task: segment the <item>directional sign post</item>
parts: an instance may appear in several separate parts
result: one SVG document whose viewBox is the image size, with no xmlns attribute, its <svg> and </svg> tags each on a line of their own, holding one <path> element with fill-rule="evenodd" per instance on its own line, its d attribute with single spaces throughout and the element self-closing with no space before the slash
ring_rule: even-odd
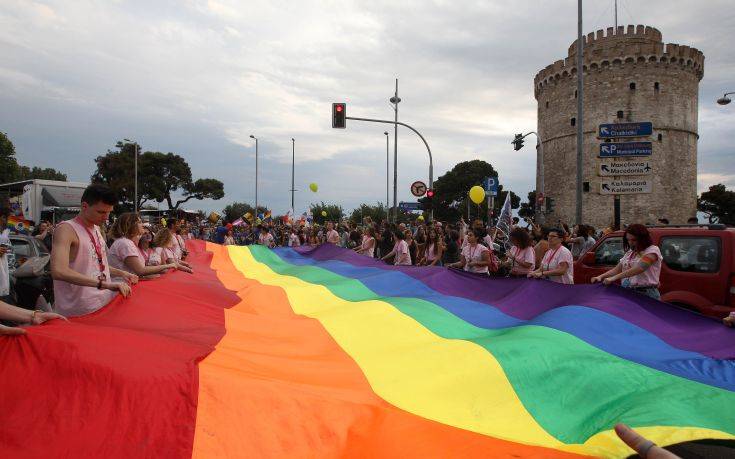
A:
<svg viewBox="0 0 735 459">
<path fill-rule="evenodd" d="M 420 203 L 416 202 L 400 202 L 399 205 L 399 209 L 403 210 L 404 211 L 415 211 L 420 210 Z"/>
<path fill-rule="evenodd" d="M 640 194 L 651 193 L 652 189 L 652 181 L 647 178 L 633 178 L 635 179 L 603 180 L 601 183 L 600 194 L 605 195 L 632 194 Z"/>
<path fill-rule="evenodd" d="M 610 163 L 600 163 L 598 173 L 601 176 L 615 176 L 638 175 L 649 175 L 653 169 L 649 161 L 647 160 L 623 159 L 613 159 Z"/>
<path fill-rule="evenodd" d="M 427 190 L 427 187 L 425 183 L 420 181 L 415 181 L 411 186 L 411 192 L 414 196 L 419 197 L 421 197 L 425 195 Z"/>
<path fill-rule="evenodd" d="M 598 137 L 601 138 L 637 137 L 648 136 L 652 134 L 652 122 L 641 122 L 639 123 L 625 123 L 599 124 Z"/>
<path fill-rule="evenodd" d="M 493 196 L 497 196 L 498 192 L 498 183 L 497 176 L 491 176 L 493 177 L 488 177 L 483 180 L 483 187 L 486 193 L 487 194 Z"/>
<path fill-rule="evenodd" d="M 652 156 L 652 142 L 623 142 L 621 143 L 606 143 L 600 144 L 599 157 L 606 158 L 632 156 Z"/>
</svg>

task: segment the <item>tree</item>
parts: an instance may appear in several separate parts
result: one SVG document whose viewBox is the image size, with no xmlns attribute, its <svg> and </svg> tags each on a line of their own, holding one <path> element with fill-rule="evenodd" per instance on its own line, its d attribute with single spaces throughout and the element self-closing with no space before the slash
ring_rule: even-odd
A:
<svg viewBox="0 0 735 459">
<path fill-rule="evenodd" d="M 174 153 L 148 152 L 138 154 L 138 208 L 148 201 L 166 202 L 170 210 L 177 210 L 183 204 L 192 199 L 220 199 L 225 196 L 222 182 L 216 179 L 203 179 L 193 180 L 190 167 L 184 158 Z M 123 207 L 132 208 L 135 194 L 134 163 L 136 145 L 119 142 L 116 145 L 117 150 L 108 150 L 107 154 L 95 158 L 97 168 L 92 177 L 93 182 L 107 184 L 117 193 Z M 174 201 L 173 195 L 178 192 L 182 193 L 183 199 Z"/>
<path fill-rule="evenodd" d="M 328 221 L 336 222 L 342 219 L 344 212 L 342 207 L 336 204 L 327 204 L 323 201 L 320 203 L 313 203 L 309 206 L 313 216 L 314 222 L 321 225 Z M 327 215 L 323 216 L 321 211 L 326 211 Z"/>
<path fill-rule="evenodd" d="M 13 144 L 6 134 L 0 132 L 0 183 L 5 183 L 25 180 L 36 179 L 67 181 L 67 175 L 52 168 L 43 168 L 35 166 L 31 168 L 27 166 L 22 166 L 18 164 L 15 155 L 15 149 Z"/>
<path fill-rule="evenodd" d="M 521 204 L 520 208 L 518 212 L 518 215 L 523 218 L 530 218 L 535 215 L 536 201 L 536 191 L 534 190 L 528 193 L 528 201 Z"/>
<path fill-rule="evenodd" d="M 386 209 L 382 203 L 378 203 L 375 205 L 371 205 L 364 203 L 353 210 L 350 216 L 350 221 L 357 223 L 362 223 L 367 216 L 374 222 L 381 222 L 387 218 Z"/>
<path fill-rule="evenodd" d="M 479 206 L 469 201 L 468 192 L 472 186 L 481 185 L 484 178 L 498 175 L 492 165 L 482 160 L 474 160 L 459 163 L 452 169 L 436 180 L 434 184 L 435 195 L 433 199 L 434 219 L 453 222 L 459 220 L 461 216 L 467 217 L 467 209 L 469 208 L 471 218 L 487 219 L 487 199 Z M 498 196 L 494 201 L 495 216 L 497 216 L 507 193 L 503 191 L 503 186 L 498 185 Z M 520 207 L 520 197 L 511 192 L 511 205 L 514 209 Z M 420 202 L 424 210 L 428 210 L 428 198 L 420 198 Z"/>
<path fill-rule="evenodd" d="M 250 204 L 242 202 L 233 202 L 225 207 L 222 211 L 224 215 L 224 219 L 229 222 L 233 222 L 239 218 L 242 218 L 245 214 L 250 213 L 251 215 L 255 215 L 254 208 Z M 263 214 L 264 216 L 267 210 L 264 206 L 259 206 L 259 210 L 258 214 Z"/>
<path fill-rule="evenodd" d="M 735 191 L 727 190 L 724 184 L 711 185 L 708 191 L 702 193 L 698 200 L 698 210 L 704 213 L 707 217 L 710 223 L 721 223 L 727 225 L 735 225 Z"/>
</svg>

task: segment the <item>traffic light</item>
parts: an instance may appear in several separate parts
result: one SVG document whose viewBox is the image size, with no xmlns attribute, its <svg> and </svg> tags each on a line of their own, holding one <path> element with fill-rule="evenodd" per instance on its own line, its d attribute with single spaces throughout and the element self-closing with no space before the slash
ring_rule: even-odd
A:
<svg viewBox="0 0 735 459">
<path fill-rule="evenodd" d="M 546 197 L 546 212 L 550 212 L 549 213 L 553 212 L 555 203 L 553 198 L 549 197 Z"/>
<path fill-rule="evenodd" d="M 515 144 L 514 145 L 514 150 L 516 151 L 520 150 L 523 146 L 524 141 L 523 138 L 523 134 L 515 134 L 515 138 L 514 139 L 511 143 Z"/>
<path fill-rule="evenodd" d="M 346 128 L 346 103 L 333 103 L 332 112 L 332 127 L 342 129 Z"/>
<path fill-rule="evenodd" d="M 425 200 L 426 206 L 426 210 L 432 210 L 433 208 L 433 201 L 434 195 L 435 193 L 433 189 L 429 189 L 426 193 L 426 202 Z"/>
</svg>

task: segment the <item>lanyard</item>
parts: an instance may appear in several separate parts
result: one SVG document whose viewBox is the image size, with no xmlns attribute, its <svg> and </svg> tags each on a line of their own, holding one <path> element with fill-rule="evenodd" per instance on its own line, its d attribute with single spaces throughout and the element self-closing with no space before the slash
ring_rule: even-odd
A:
<svg viewBox="0 0 735 459">
<path fill-rule="evenodd" d="M 97 238 L 95 237 L 90 229 L 82 223 L 81 219 L 77 218 L 77 222 L 84 228 L 90 239 L 94 247 L 97 258 L 99 269 L 100 271 L 99 280 L 106 280 L 105 265 L 103 259 L 103 254 L 101 245 Z"/>
<path fill-rule="evenodd" d="M 469 247 L 469 256 L 470 260 L 468 261 L 472 261 L 477 250 L 479 245 L 479 244 L 480 243 L 476 244 L 474 249 L 473 251 L 471 244 Z"/>
<path fill-rule="evenodd" d="M 551 255 L 547 262 L 547 266 L 546 271 L 550 270 L 550 265 L 554 258 L 557 252 L 561 249 L 562 245 L 558 246 Z"/>
</svg>

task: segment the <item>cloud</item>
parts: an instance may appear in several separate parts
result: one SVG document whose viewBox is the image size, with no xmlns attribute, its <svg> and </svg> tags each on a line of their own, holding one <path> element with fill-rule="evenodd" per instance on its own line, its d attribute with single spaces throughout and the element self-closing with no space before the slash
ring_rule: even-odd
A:
<svg viewBox="0 0 735 459">
<path fill-rule="evenodd" d="M 530 145 L 515 153 L 509 143 L 514 133 L 536 129 L 536 108 L 531 81 L 538 70 L 563 57 L 576 34 L 576 1 L 517 1 L 508 9 L 507 2 L 387 1 L 357 2 L 196 0 L 152 2 L 139 0 L 108 2 L 50 0 L 45 2 L 9 1 L 0 4 L 0 86 L 0 130 L 10 134 L 22 163 L 59 167 L 76 180 L 87 180 L 94 168 L 93 159 L 123 137 L 134 138 L 147 150 L 177 152 L 188 160 L 196 177 L 217 177 L 225 182 L 226 198 L 219 202 L 190 203 L 208 210 L 221 209 L 229 201 L 254 199 L 254 143 L 249 135 L 256 135 L 259 140 L 260 179 L 259 199 L 280 214 L 290 206 L 291 138 L 296 138 L 296 187 L 304 191 L 311 180 L 320 183 L 320 193 L 299 192 L 296 202 L 335 201 L 349 209 L 361 203 L 382 200 L 385 194 L 385 135 L 388 125 L 348 121 L 348 130 L 331 130 L 330 109 L 332 101 L 348 102 L 348 115 L 389 119 L 394 115 L 388 103 L 398 76 L 400 80 L 399 118 L 420 130 L 432 147 L 435 179 L 460 161 L 478 158 L 491 162 L 500 174 L 500 183 L 523 196 L 534 186 L 535 154 Z M 732 29 L 721 14 L 731 8 L 725 0 L 693 6 L 690 2 L 657 0 L 643 3 L 621 2 L 620 19 L 659 27 L 666 41 L 697 46 L 707 57 L 700 93 L 699 189 L 718 181 L 730 184 L 735 173 L 730 137 L 734 108 L 716 106 L 713 101 L 727 88 L 735 69 Z M 428 179 L 428 157 L 422 141 L 406 129 L 399 129 L 399 200 L 410 200 L 409 184 L 417 179 Z M 585 1 L 585 31 L 610 26 L 612 15 L 609 0 Z"/>
</svg>

